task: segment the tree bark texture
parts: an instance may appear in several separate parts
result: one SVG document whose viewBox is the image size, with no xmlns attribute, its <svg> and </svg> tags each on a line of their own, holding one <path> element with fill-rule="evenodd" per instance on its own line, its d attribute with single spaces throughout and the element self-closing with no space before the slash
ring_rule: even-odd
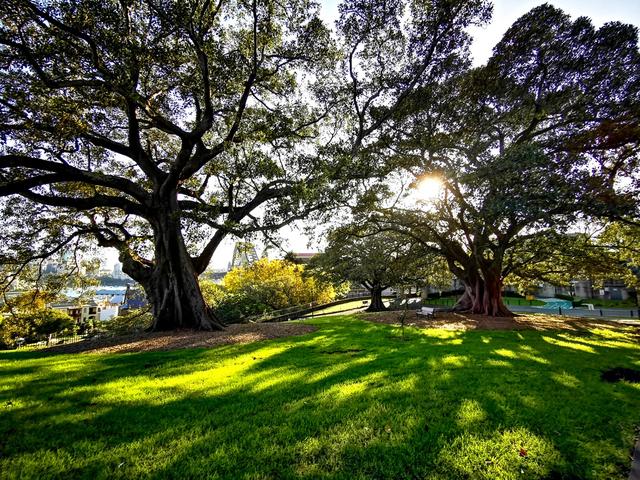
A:
<svg viewBox="0 0 640 480">
<path fill-rule="evenodd" d="M 188 252 L 181 232 L 179 212 L 172 207 L 160 208 L 152 224 L 154 232 L 155 252 L 153 263 L 142 274 L 138 271 L 127 271 L 126 265 L 123 261 L 123 270 L 142 285 L 152 309 L 154 320 L 152 331 L 162 331 L 180 329 L 191 329 L 211 331 L 223 329 L 225 325 L 215 315 L 206 303 L 202 295 L 193 261 Z"/>
<path fill-rule="evenodd" d="M 370 306 L 365 310 L 368 312 L 376 312 L 385 311 L 389 309 L 384 305 L 382 298 L 382 294 L 383 288 L 380 284 L 373 284 L 369 291 L 371 295 Z"/>
<path fill-rule="evenodd" d="M 481 275 L 478 271 L 478 273 L 470 273 L 463 278 L 459 278 L 464 283 L 465 291 L 454 307 L 455 311 L 465 312 L 497 317 L 513 317 L 514 315 L 504 304 L 502 298 L 502 280 L 499 275 L 492 272 L 485 272 Z"/>
</svg>

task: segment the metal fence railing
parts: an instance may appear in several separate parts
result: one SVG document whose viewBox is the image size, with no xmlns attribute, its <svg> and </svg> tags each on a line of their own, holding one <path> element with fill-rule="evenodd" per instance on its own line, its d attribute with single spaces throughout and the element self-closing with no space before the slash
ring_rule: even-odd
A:
<svg viewBox="0 0 640 480">
<path fill-rule="evenodd" d="M 81 335 L 63 336 L 59 337 L 55 334 L 51 334 L 47 339 L 32 343 L 19 343 L 16 348 L 19 349 L 36 349 L 50 347 L 55 345 L 75 343 L 80 341 L 87 337 L 85 335 Z"/>
<path fill-rule="evenodd" d="M 605 308 L 596 308 L 592 309 L 582 308 L 572 308 L 568 309 L 559 307 L 553 309 L 537 307 L 517 306 L 510 305 L 508 308 L 515 312 L 546 313 L 577 317 L 594 318 L 621 318 L 640 319 L 640 309 Z"/>
<path fill-rule="evenodd" d="M 253 316 L 247 318 L 248 321 L 258 323 L 282 320 L 293 320 L 314 311 L 349 302 L 355 299 L 369 297 L 369 294 L 351 294 L 341 299 L 326 303 L 312 302 L 283 309 L 276 310 Z"/>
<path fill-rule="evenodd" d="M 513 312 L 530 313 L 543 313 L 567 316 L 589 318 L 606 318 L 633 319 L 640 320 L 640 308 L 595 308 L 591 309 L 587 308 L 565 308 L 561 307 L 551 308 L 546 308 L 543 306 L 535 306 L 511 304 L 506 307 Z M 427 306 L 445 309 L 453 306 L 454 301 L 447 305 L 440 303 L 430 302 L 427 300 L 423 302 L 416 302 L 409 308 L 418 308 L 421 306 Z"/>
</svg>

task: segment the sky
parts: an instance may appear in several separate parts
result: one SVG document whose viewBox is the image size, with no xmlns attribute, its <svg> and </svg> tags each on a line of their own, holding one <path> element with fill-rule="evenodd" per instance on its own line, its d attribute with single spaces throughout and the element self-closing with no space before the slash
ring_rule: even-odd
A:
<svg viewBox="0 0 640 480">
<path fill-rule="evenodd" d="M 513 22 L 534 7 L 547 3 L 563 10 L 573 17 L 584 16 L 590 17 L 596 28 L 609 21 L 620 21 L 633 24 L 640 27 L 640 0 L 501 0 L 494 0 L 493 18 L 489 24 L 483 27 L 474 28 L 470 32 L 474 38 L 471 50 L 475 65 L 479 65 L 485 62 L 491 54 L 492 49 Z M 327 22 L 333 25 L 338 15 L 338 0 L 319 0 L 321 5 L 321 17 Z"/>
<path fill-rule="evenodd" d="M 573 17 L 584 16 L 590 17 L 596 28 L 610 21 L 620 21 L 633 24 L 640 28 L 640 0 L 547 0 L 495 0 L 492 20 L 488 25 L 473 28 L 470 32 L 474 39 L 471 49 L 474 65 L 481 65 L 490 57 L 493 46 L 498 42 L 509 27 L 516 19 L 538 5 L 549 3 L 563 10 Z M 287 250 L 298 252 L 318 251 L 318 242 L 308 238 L 302 233 L 301 228 L 291 227 L 281 230 L 281 237 L 287 239 L 286 244 Z M 233 252 L 234 239 L 227 239 L 216 252 L 210 268 L 219 269 L 226 269 Z M 321 10 L 321 16 L 328 24 L 333 25 L 338 15 L 338 0 L 320 0 Z M 103 263 L 111 268 L 117 260 L 117 253 L 111 249 L 106 249 L 103 253 Z M 261 254 L 262 248 L 258 247 L 258 254 Z"/>
<path fill-rule="evenodd" d="M 483 64 L 490 56 L 494 44 L 498 42 L 509 27 L 515 20 L 536 6 L 547 3 L 561 9 L 574 18 L 580 16 L 586 16 L 590 18 L 595 26 L 598 27 L 610 21 L 620 21 L 633 24 L 640 27 L 640 0 L 550 0 L 546 2 L 539 0 L 501 0 L 494 2 L 493 19 L 489 25 L 478 28 L 474 28 L 471 32 L 474 38 L 471 50 L 475 65 Z"/>
</svg>

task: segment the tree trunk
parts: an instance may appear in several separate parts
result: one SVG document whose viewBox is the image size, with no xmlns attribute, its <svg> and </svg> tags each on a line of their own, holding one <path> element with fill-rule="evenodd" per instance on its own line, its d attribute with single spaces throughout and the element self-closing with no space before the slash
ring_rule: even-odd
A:
<svg viewBox="0 0 640 480">
<path fill-rule="evenodd" d="M 478 273 L 470 274 L 465 278 L 460 278 L 465 286 L 465 291 L 454 307 L 454 311 L 471 313 L 497 317 L 513 317 L 514 315 L 504 304 L 502 298 L 502 281 L 499 275 L 487 272 L 482 276 Z"/>
<path fill-rule="evenodd" d="M 198 276 L 186 247 L 180 228 L 179 215 L 167 208 L 167 211 L 159 212 L 156 220 L 153 224 L 155 248 L 155 257 L 152 265 L 147 268 L 144 276 L 134 270 L 131 274 L 125 270 L 125 265 L 123 261 L 123 270 L 142 285 L 152 309 L 154 320 L 152 331 L 162 331 L 179 329 L 214 330 L 222 330 L 225 325 L 218 319 L 207 305 L 202 295 L 198 281 Z"/>
<path fill-rule="evenodd" d="M 371 296 L 370 304 L 366 311 L 369 312 L 375 312 L 386 311 L 387 307 L 384 304 L 382 298 L 382 293 L 383 289 L 381 285 L 375 284 L 369 289 Z"/>
</svg>

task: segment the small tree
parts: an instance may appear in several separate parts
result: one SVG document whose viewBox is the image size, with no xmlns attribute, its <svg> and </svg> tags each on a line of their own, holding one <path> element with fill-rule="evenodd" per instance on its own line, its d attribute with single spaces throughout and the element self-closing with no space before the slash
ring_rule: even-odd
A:
<svg viewBox="0 0 640 480">
<path fill-rule="evenodd" d="M 28 342 L 43 340 L 50 334 L 61 334 L 65 335 L 75 333 L 77 328 L 74 320 L 67 314 L 58 310 L 42 308 L 5 317 L 0 325 L 0 337 L 3 343 L 9 346 L 15 346 L 17 338 L 23 338 Z"/>
<path fill-rule="evenodd" d="M 371 300 L 367 311 L 375 312 L 387 309 L 382 300 L 382 291 L 392 286 L 423 283 L 427 280 L 430 268 L 439 261 L 437 257 L 429 254 L 416 242 L 409 241 L 405 236 L 392 232 L 382 232 L 374 235 L 350 226 L 336 229 L 329 234 L 327 247 L 323 253 L 313 258 L 312 264 L 341 280 L 347 280 L 361 285 L 370 292 Z"/>
</svg>

